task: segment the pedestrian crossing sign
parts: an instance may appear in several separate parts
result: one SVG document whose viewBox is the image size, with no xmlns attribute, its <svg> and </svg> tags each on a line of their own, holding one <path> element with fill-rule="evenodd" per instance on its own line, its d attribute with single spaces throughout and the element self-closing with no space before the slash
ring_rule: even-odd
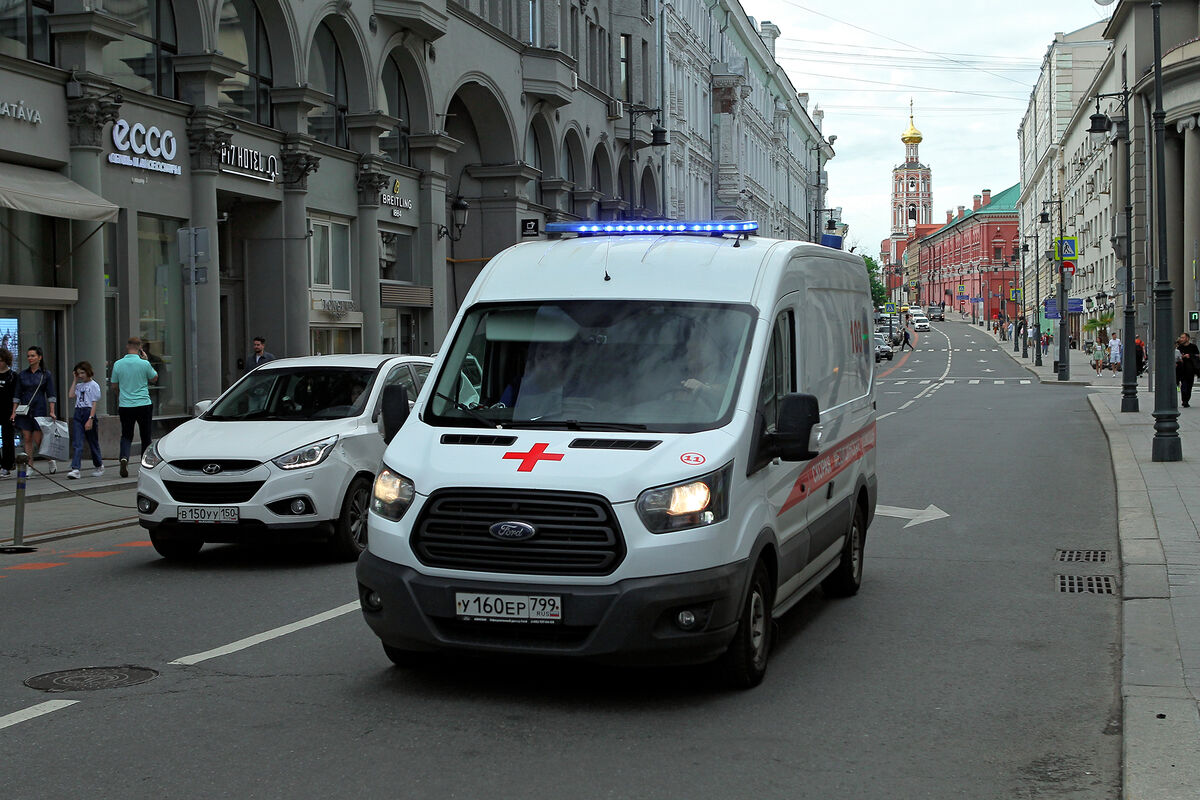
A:
<svg viewBox="0 0 1200 800">
<path fill-rule="evenodd" d="M 966 294 L 966 291 L 965 284 L 959 284 L 958 287 L 958 294 L 961 295 Z"/>
<path fill-rule="evenodd" d="M 884 304 L 884 313 L 891 314 L 896 313 L 896 304 L 893 302 L 888 302 Z"/>
<path fill-rule="evenodd" d="M 1077 237 L 1065 237 L 1054 241 L 1054 259 L 1059 261 L 1066 260 L 1075 260 L 1077 257 Z"/>
<path fill-rule="evenodd" d="M 1022 300 L 1022 290 L 1018 288 L 1010 290 L 1010 301 L 1021 302 Z"/>
</svg>

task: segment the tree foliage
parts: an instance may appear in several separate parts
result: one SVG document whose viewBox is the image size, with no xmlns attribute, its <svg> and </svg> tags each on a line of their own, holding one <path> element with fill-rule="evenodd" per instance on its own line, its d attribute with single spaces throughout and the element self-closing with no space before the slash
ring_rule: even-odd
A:
<svg viewBox="0 0 1200 800">
<path fill-rule="evenodd" d="M 867 269 L 871 287 L 872 301 L 876 307 L 881 306 L 887 301 L 887 292 L 880 273 L 880 269 L 879 265 L 871 256 L 863 256 Z"/>
</svg>

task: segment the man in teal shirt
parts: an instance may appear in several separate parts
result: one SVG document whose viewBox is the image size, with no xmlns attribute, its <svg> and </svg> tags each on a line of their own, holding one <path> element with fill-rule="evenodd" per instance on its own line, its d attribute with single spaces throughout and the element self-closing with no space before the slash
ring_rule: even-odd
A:
<svg viewBox="0 0 1200 800">
<path fill-rule="evenodd" d="M 135 422 L 139 430 L 143 454 L 151 445 L 152 406 L 148 388 L 149 384 L 158 380 L 158 375 L 149 362 L 143 348 L 141 339 L 133 335 L 127 342 L 127 354 L 114 364 L 111 372 L 110 383 L 119 387 L 119 398 L 118 409 L 121 427 L 119 471 L 121 477 L 128 477 L 128 464 Z"/>
</svg>

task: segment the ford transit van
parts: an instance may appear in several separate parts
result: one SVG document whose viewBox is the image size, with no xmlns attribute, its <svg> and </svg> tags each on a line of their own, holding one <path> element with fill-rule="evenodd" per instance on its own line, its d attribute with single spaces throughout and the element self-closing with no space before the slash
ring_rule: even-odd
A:
<svg viewBox="0 0 1200 800">
<path fill-rule="evenodd" d="M 399 387 L 384 399 L 385 436 L 392 436 L 373 487 L 366 550 L 356 566 L 363 616 L 394 663 L 407 665 L 432 650 L 535 654 L 654 664 L 717 661 L 731 684 L 752 687 L 764 678 L 776 618 L 818 586 L 831 596 L 854 595 L 862 581 L 865 538 L 876 507 L 874 365 L 868 274 L 861 257 L 813 244 L 758 238 L 749 222 L 697 224 L 560 223 L 546 229 L 576 235 L 513 246 L 494 257 L 477 278 L 451 328 L 442 351 L 411 411 Z"/>
</svg>

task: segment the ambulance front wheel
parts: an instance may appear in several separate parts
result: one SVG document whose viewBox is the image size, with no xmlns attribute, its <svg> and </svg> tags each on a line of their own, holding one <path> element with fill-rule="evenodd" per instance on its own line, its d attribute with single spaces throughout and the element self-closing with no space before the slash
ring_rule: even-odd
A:
<svg viewBox="0 0 1200 800">
<path fill-rule="evenodd" d="M 734 688 L 752 688 L 760 684 L 764 678 L 773 638 L 774 627 L 772 617 L 774 590 L 767 568 L 760 559 L 755 567 L 735 635 L 727 650 L 717 663 L 722 678 Z"/>
</svg>

